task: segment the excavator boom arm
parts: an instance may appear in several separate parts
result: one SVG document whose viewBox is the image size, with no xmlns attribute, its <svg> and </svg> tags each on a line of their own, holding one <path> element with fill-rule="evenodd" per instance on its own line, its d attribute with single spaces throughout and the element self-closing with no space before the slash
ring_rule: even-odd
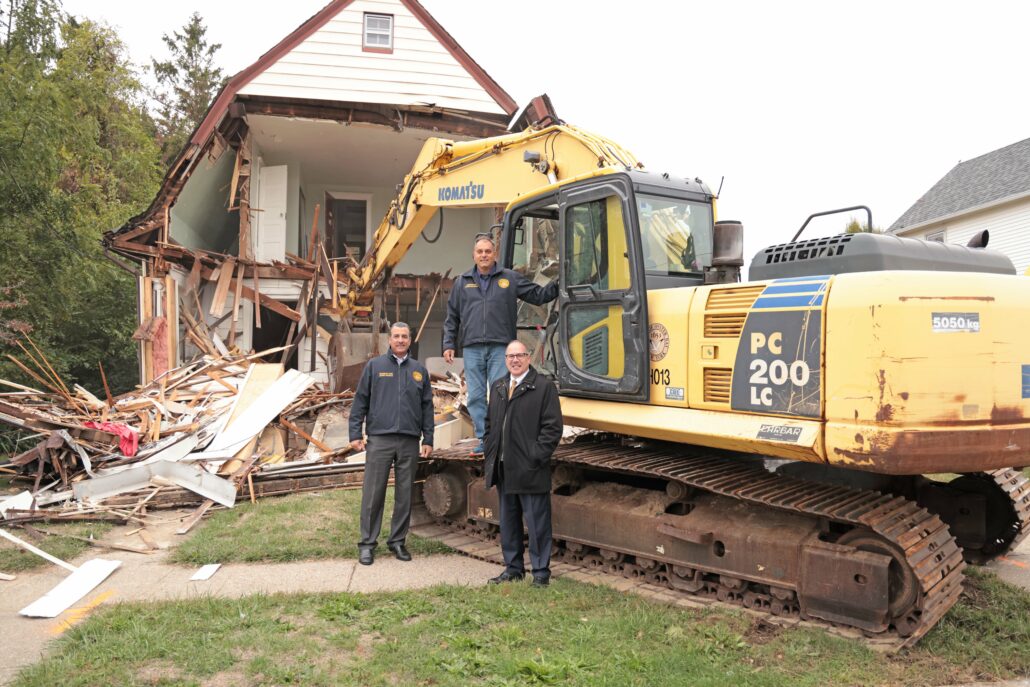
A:
<svg viewBox="0 0 1030 687">
<path fill-rule="evenodd" d="M 525 194 L 566 180 L 608 168 L 625 169 L 642 166 L 631 153 L 612 141 L 571 126 L 562 124 L 497 137 L 460 142 L 434 138 L 428 139 L 395 199 L 374 235 L 371 247 L 360 265 L 349 270 L 350 286 L 344 306 L 345 313 L 357 305 L 367 302 L 379 280 L 400 262 L 438 208 L 467 208 L 505 205 Z"/>
</svg>

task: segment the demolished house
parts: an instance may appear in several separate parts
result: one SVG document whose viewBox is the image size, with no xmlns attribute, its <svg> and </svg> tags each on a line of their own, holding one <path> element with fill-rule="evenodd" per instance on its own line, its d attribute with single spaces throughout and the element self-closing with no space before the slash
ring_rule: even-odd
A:
<svg viewBox="0 0 1030 687">
<path fill-rule="evenodd" d="M 334 0 L 225 85 L 167 174 L 151 207 L 105 236 L 106 249 L 138 263 L 140 376 L 144 385 L 203 353 L 213 356 L 286 347 L 278 363 L 308 374 L 335 392 L 350 386 L 343 372 L 380 350 L 377 336 L 370 339 L 370 350 L 347 351 L 334 335 L 344 326 L 337 313 L 348 270 L 365 259 L 375 230 L 427 138 L 473 139 L 504 134 L 517 106 L 510 96 L 477 64 L 416 0 Z M 418 340 L 412 351 L 421 358 L 439 355 L 450 275 L 464 270 L 473 236 L 496 222 L 495 208 L 453 209 L 430 226 L 384 283 L 372 322 L 402 320 L 411 323 Z"/>
<path fill-rule="evenodd" d="M 146 554 L 154 550 L 147 532 L 147 509 L 191 507 L 178 532 L 184 535 L 210 510 L 232 507 L 240 500 L 360 485 L 365 455 L 352 452 L 346 430 L 355 376 L 370 356 L 386 350 L 385 323 L 402 319 L 413 326 L 413 353 L 424 360 L 440 355 L 450 276 L 467 268 L 474 236 L 496 222 L 503 208 L 483 203 L 443 211 L 400 261 L 375 274 L 373 304 L 362 318 L 344 317 L 352 276 L 375 257 L 373 235 L 397 194 L 397 189 L 429 138 L 468 140 L 497 136 L 554 115 L 545 96 L 515 118 L 515 103 L 461 48 L 416 0 L 334 0 L 224 86 L 170 168 L 150 208 L 103 237 L 108 256 L 138 277 L 139 387 L 115 397 L 104 380 L 103 396 L 65 383 L 27 335 L 15 361 L 32 386 L 0 379 L 0 422 L 20 430 L 26 447 L 0 467 L 20 492 L 0 499 L 0 521 L 42 541 L 41 523 L 94 520 L 137 524 L 143 547 L 86 542 L 93 546 Z M 0 529 L 5 539 L 73 572 L 48 595 L 21 611 L 23 615 L 53 617 L 109 575 L 120 563 L 99 558 L 77 568 Z M 434 395 L 437 448 L 446 448 L 469 434 L 460 366 L 430 367 Z"/>
</svg>

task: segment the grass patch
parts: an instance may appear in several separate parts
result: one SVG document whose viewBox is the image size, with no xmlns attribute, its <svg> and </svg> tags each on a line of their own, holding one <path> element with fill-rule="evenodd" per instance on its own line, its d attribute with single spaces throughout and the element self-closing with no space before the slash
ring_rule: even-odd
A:
<svg viewBox="0 0 1030 687">
<path fill-rule="evenodd" d="M 967 577 L 965 593 L 962 599 L 923 640 L 918 648 L 932 654 L 950 656 L 957 664 L 967 664 L 976 670 L 975 679 L 984 680 L 996 677 L 1030 676 L 1030 593 L 1001 581 L 992 573 L 981 568 L 966 567 L 965 573 Z"/>
<path fill-rule="evenodd" d="M 812 630 L 780 629 L 734 611 L 673 609 L 609 589 L 557 579 L 548 590 L 535 590 L 526 583 L 473 589 L 446 587 L 399 593 L 254 596 L 236 600 L 206 599 L 113 606 L 66 633 L 46 660 L 22 671 L 14 684 L 20 687 L 63 685 L 241 684 L 370 685 L 754 685 L 938 685 L 977 679 L 1001 679 L 1027 675 L 1030 638 L 1025 626 L 1030 596 L 1002 585 L 989 574 L 973 574 L 970 595 L 918 646 L 897 656 L 885 657 L 860 644 Z"/>
<path fill-rule="evenodd" d="M 242 503 L 231 509 L 217 512 L 206 521 L 193 536 L 177 548 L 171 557 L 174 562 L 188 564 L 270 561 L 286 561 L 328 558 L 357 558 L 361 490 L 333 490 L 329 491 L 262 500 L 254 504 Z M 422 555 L 450 552 L 449 548 L 437 542 L 409 535 L 407 544 L 412 553 Z M 389 487 L 384 512 L 383 530 L 380 535 L 380 552 L 384 551 L 393 504 L 393 490 Z"/>
<path fill-rule="evenodd" d="M 7 528 L 10 533 L 65 561 L 72 559 L 91 546 L 88 543 L 61 536 L 44 536 L 37 538 L 21 528 Z M 42 558 L 25 550 L 6 540 L 0 539 L 0 572 L 10 573 L 30 570 L 53 565 Z M 37 526 L 52 532 L 67 534 L 83 537 L 98 539 L 112 528 L 112 524 L 99 522 L 83 522 L 79 523 L 45 523 Z"/>
</svg>

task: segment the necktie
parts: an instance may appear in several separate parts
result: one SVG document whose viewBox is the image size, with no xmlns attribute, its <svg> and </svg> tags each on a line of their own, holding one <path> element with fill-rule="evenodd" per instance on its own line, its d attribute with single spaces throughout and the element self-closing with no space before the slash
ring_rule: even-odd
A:
<svg viewBox="0 0 1030 687">
<path fill-rule="evenodd" d="M 517 386 L 517 383 L 513 378 L 510 383 L 508 398 L 511 399 L 515 390 Z"/>
</svg>

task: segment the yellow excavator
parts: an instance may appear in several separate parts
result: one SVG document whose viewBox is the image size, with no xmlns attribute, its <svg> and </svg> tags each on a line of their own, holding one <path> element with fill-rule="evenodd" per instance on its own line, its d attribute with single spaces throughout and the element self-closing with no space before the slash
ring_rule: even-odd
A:
<svg viewBox="0 0 1030 687">
<path fill-rule="evenodd" d="M 566 425 L 598 430 L 559 448 L 554 458 L 553 516 L 556 558 L 775 614 L 825 620 L 907 645 L 925 634 L 959 598 L 964 561 L 982 561 L 1015 546 L 1030 530 L 1030 484 L 1015 467 L 1030 465 L 1030 281 L 1018 279 L 1009 259 L 986 248 L 986 232 L 969 248 L 868 233 L 793 241 L 761 250 L 750 264 L 750 281 L 740 284 L 743 227 L 737 222 L 715 222 L 715 196 L 703 182 L 644 171 L 633 155 L 612 141 L 562 123 L 464 143 L 430 138 L 403 184 L 362 264 L 351 269 L 345 310 L 351 315 L 366 313 L 373 294 L 439 208 L 505 205 L 500 262 L 537 280 L 559 279 L 559 297 L 550 309 L 522 305 L 518 331 L 559 388 Z M 483 487 L 480 462 L 445 450 L 424 466 L 423 502 L 438 523 L 488 537 L 496 532 L 497 496 Z"/>
</svg>

